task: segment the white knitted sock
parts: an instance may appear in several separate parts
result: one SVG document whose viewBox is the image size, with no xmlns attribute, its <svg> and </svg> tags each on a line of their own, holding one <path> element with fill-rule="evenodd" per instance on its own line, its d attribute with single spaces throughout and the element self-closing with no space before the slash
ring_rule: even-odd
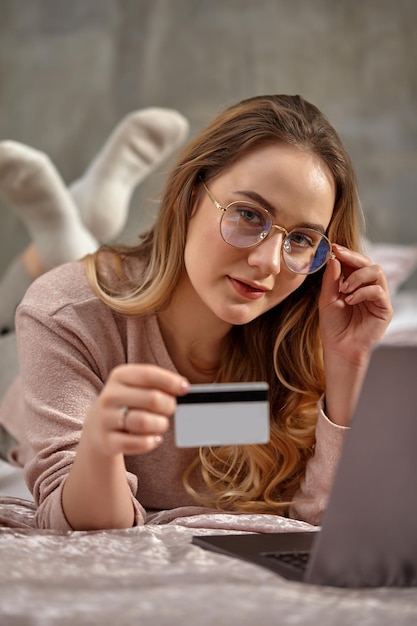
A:
<svg viewBox="0 0 417 626">
<path fill-rule="evenodd" d="M 37 249 L 39 256 L 45 271 L 65 262 L 75 260 L 97 249 L 98 243 L 84 226 L 69 192 L 56 169 L 46 154 L 14 141 L 1 141 L 0 146 L 0 194 L 8 204 L 23 220 Z"/>
<path fill-rule="evenodd" d="M 123 229 L 127 218 L 131 196 L 136 186 L 174 152 L 186 138 L 189 130 L 189 124 L 185 117 L 175 110 L 159 108 L 148 108 L 128 114 L 115 128 L 82 177 L 71 184 L 69 188 L 85 226 L 101 242 L 112 241 Z"/>
</svg>

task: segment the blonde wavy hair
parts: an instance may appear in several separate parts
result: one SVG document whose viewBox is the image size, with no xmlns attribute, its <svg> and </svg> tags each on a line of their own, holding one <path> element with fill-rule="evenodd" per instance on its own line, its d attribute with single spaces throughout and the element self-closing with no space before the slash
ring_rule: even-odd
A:
<svg viewBox="0 0 417 626">
<path fill-rule="evenodd" d="M 156 313 L 168 305 L 172 294 L 184 270 L 184 250 L 189 222 L 201 195 L 201 179 L 208 182 L 248 153 L 270 144 L 287 144 L 318 155 L 331 171 L 336 185 L 335 205 L 327 233 L 329 239 L 357 251 L 360 246 L 361 214 L 354 174 L 350 160 L 335 130 L 317 108 L 299 96 L 267 95 L 247 99 L 225 110 L 184 148 L 166 181 L 158 214 L 152 228 L 142 235 L 139 245 L 106 247 L 86 259 L 89 280 L 98 296 L 114 310 L 122 314 L 141 315 Z M 266 445 L 232 446 L 200 449 L 198 456 L 183 476 L 185 488 L 200 503 L 223 510 L 285 514 L 305 472 L 306 463 L 314 452 L 317 403 L 325 388 L 323 360 L 318 325 L 318 304 L 323 270 L 306 277 L 302 285 L 283 302 L 246 325 L 232 327 L 224 342 L 220 364 L 214 373 L 216 381 L 268 381 L 270 388 L 270 442 Z M 143 264 L 143 281 L 135 285 L 125 272 L 125 261 L 130 257 L 139 257 Z M 204 492 L 198 492 L 191 485 L 195 472 L 200 473 L 206 486 Z M 111 285 L 107 277 L 110 267 L 113 275 Z"/>
</svg>

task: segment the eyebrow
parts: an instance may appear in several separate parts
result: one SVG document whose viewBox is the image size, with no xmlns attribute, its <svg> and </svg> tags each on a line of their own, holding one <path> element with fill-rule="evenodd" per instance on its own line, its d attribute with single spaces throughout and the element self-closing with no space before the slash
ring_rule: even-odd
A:
<svg viewBox="0 0 417 626">
<path fill-rule="evenodd" d="M 276 208 L 272 205 L 264 198 L 261 195 L 253 191 L 239 190 L 234 193 L 243 195 L 252 200 L 264 208 L 276 218 L 277 213 Z M 295 228 L 310 228 L 318 231 L 325 234 L 326 230 L 323 226 L 324 225 L 313 223 L 308 222 L 299 223 L 290 229 L 291 231 Z"/>
</svg>

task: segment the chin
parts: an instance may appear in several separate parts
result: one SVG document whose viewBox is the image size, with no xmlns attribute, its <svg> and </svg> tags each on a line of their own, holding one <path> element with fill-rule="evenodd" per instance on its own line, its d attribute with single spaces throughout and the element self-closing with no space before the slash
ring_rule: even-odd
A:
<svg viewBox="0 0 417 626">
<path fill-rule="evenodd" d="M 229 311 L 219 316 L 223 321 L 234 326 L 243 325 L 247 324 L 251 322 L 255 319 L 262 315 L 266 311 L 261 311 L 257 313 L 239 310 L 235 311 Z"/>
</svg>

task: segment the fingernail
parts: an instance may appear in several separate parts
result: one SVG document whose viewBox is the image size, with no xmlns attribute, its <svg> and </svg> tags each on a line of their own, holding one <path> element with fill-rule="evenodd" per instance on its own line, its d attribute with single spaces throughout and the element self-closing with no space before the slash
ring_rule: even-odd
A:
<svg viewBox="0 0 417 626">
<path fill-rule="evenodd" d="M 348 281 L 347 280 L 343 282 L 341 286 L 341 290 L 342 292 L 346 292 L 350 290 L 349 289 L 350 285 Z"/>
<path fill-rule="evenodd" d="M 183 391 L 188 391 L 190 388 L 190 383 L 186 380 L 182 380 L 180 384 L 181 389 L 185 390 Z"/>
<path fill-rule="evenodd" d="M 155 443 L 159 444 L 163 441 L 163 437 L 159 435 L 155 436 L 154 439 Z"/>
</svg>

